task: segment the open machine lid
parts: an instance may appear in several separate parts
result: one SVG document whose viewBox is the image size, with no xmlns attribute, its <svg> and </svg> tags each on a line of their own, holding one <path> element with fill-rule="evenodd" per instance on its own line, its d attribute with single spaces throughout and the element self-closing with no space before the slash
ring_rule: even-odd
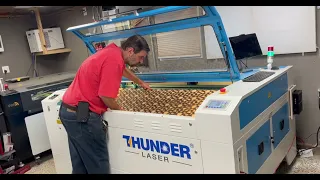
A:
<svg viewBox="0 0 320 180">
<path fill-rule="evenodd" d="M 187 6 L 169 6 L 151 9 L 151 8 L 137 10 L 124 14 L 117 14 L 109 16 L 100 21 L 68 28 L 67 31 L 71 31 L 83 41 L 93 55 L 97 50 L 97 44 L 102 42 L 106 45 L 113 42 L 120 46 L 121 41 L 133 35 L 138 34 L 145 37 L 148 43 L 156 41 L 162 37 L 162 46 L 154 47 L 153 43 L 149 44 L 151 51 L 148 56 L 148 60 L 146 64 L 150 64 L 150 62 L 161 62 L 170 68 L 174 66 L 177 67 L 177 70 L 164 71 L 158 67 L 160 63 L 152 65 L 157 68 L 151 69 L 151 64 L 148 69 L 144 67 L 138 68 L 139 72 L 135 73 L 139 78 L 147 82 L 224 82 L 237 81 L 240 77 L 240 73 L 228 38 L 219 14 L 214 6 L 203 6 L 199 7 Z M 223 63 L 222 68 L 210 68 L 207 64 L 203 63 L 202 67 L 193 69 L 191 68 L 180 68 L 187 63 L 200 64 L 193 59 L 198 59 L 203 58 L 204 61 L 209 61 L 201 55 L 198 57 L 181 57 L 174 61 L 168 60 L 164 61 L 168 56 L 173 57 L 175 52 L 167 53 L 163 53 L 161 58 L 159 58 L 159 51 L 169 52 L 172 45 L 176 43 L 172 42 L 165 44 L 169 39 L 164 37 L 163 32 L 170 37 L 170 33 L 177 31 L 181 32 L 188 29 L 197 28 L 203 32 L 200 28 L 206 26 L 210 26 L 215 35 L 222 54 L 222 61 L 212 60 L 212 64 Z M 197 8 L 198 16 L 191 16 L 186 12 L 193 8 Z M 161 20 L 161 15 L 170 14 L 171 19 L 165 21 Z M 180 15 L 187 15 L 183 18 L 176 18 L 171 14 L 179 11 Z M 146 23 L 136 26 L 145 20 Z M 155 55 L 156 49 L 158 54 L 157 59 Z M 183 42 L 177 43 L 181 47 Z M 182 34 L 182 33 L 174 34 L 174 36 Z M 128 81 L 124 77 L 123 81 Z M 158 18 L 150 18 L 152 17 L 160 17 Z M 201 51 L 204 48 L 200 47 Z M 192 48 L 187 51 L 192 51 Z"/>
</svg>

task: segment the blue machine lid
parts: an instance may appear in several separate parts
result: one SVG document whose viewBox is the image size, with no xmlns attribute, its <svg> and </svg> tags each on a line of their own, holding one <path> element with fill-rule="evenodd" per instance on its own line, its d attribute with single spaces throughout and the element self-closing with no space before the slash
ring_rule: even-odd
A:
<svg viewBox="0 0 320 180">
<path fill-rule="evenodd" d="M 166 7 L 160 8 L 128 15 L 112 19 L 113 20 L 107 20 L 70 27 L 66 30 L 72 32 L 81 39 L 92 53 L 96 52 L 93 43 L 118 39 L 127 38 L 133 35 L 138 34 L 144 36 L 158 33 L 174 31 L 199 27 L 208 25 L 212 27 L 219 43 L 220 49 L 226 62 L 228 68 L 224 69 L 217 69 L 202 71 L 184 71 L 149 73 L 135 73 L 139 78 L 147 82 L 217 82 L 236 81 L 240 79 L 240 73 L 230 44 L 220 16 L 215 7 L 213 6 L 202 6 L 202 8 L 205 12 L 205 14 L 201 16 L 155 24 L 140 27 L 123 29 L 124 30 L 109 32 L 101 32 L 93 34 L 84 34 L 83 32 L 91 28 L 100 27 L 103 25 L 114 24 L 126 21 L 131 20 L 177 11 L 183 10 L 193 7 L 191 6 L 168 6 Z M 125 77 L 122 81 L 128 81 Z"/>
</svg>

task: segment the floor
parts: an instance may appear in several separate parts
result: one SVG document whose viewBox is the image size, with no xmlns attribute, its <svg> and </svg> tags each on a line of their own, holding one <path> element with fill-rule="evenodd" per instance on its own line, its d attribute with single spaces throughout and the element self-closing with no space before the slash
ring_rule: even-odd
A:
<svg viewBox="0 0 320 180">
<path fill-rule="evenodd" d="M 30 164 L 31 168 L 28 172 L 24 173 L 27 174 L 56 174 L 54 162 L 52 156 L 53 155 L 48 155 L 50 156 L 43 157 L 41 158 L 40 163 L 39 165 L 34 162 Z"/>
<path fill-rule="evenodd" d="M 288 166 L 284 163 L 280 166 L 277 172 L 277 174 L 320 174 L 320 148 L 314 150 L 314 156 L 309 158 L 305 158 L 297 157 L 291 166 Z M 51 155 L 42 158 L 40 165 L 38 165 L 35 163 L 31 163 L 32 168 L 25 174 L 56 174 L 54 164 L 54 162 Z"/>
<path fill-rule="evenodd" d="M 288 166 L 285 164 L 283 164 L 279 167 L 278 172 L 279 173 L 294 174 L 320 174 L 320 148 L 317 148 L 313 150 L 313 157 L 305 158 L 297 157 L 292 164 L 293 165 Z"/>
</svg>

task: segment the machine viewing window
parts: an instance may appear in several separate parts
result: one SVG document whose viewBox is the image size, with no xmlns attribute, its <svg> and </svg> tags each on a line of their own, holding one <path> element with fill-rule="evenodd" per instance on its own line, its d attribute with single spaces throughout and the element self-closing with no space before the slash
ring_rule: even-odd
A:
<svg viewBox="0 0 320 180">
<path fill-rule="evenodd" d="M 224 78 L 231 78 L 227 68 L 230 58 L 235 59 L 231 54 L 229 59 L 225 59 L 220 44 L 224 37 L 220 37 L 218 41 L 216 33 L 212 27 L 215 23 L 201 23 L 197 21 L 209 19 L 209 16 L 215 16 L 211 14 L 210 8 L 205 8 L 206 12 L 201 6 L 188 7 L 190 6 L 182 7 L 178 6 L 170 7 L 161 7 L 157 6 L 147 10 L 142 8 L 138 13 L 122 14 L 118 14 L 116 19 L 111 20 L 110 24 L 104 25 L 108 21 L 108 17 L 103 17 L 104 21 L 86 25 L 86 27 L 73 27 L 77 31 L 71 30 L 83 39 L 87 45 L 90 52 L 94 52 L 99 51 L 111 43 L 121 46 L 121 43 L 128 38 L 127 33 L 132 35 L 136 33 L 141 33 L 149 45 L 150 52 L 142 65 L 133 69 L 135 73 L 139 74 L 162 73 L 174 73 L 199 72 L 203 73 L 210 72 L 216 72 L 219 74 L 227 73 Z M 175 27 L 170 27 L 175 23 Z M 208 16 L 205 16 L 207 10 Z"/>
<path fill-rule="evenodd" d="M 202 57 L 201 46 L 201 32 L 200 28 L 190 28 L 192 29 L 187 29 L 176 31 L 161 33 L 156 34 L 155 37 L 155 41 L 156 41 L 155 45 L 157 49 L 157 53 L 159 61 L 168 60 L 180 59 L 191 58 L 200 58 Z"/>
<path fill-rule="evenodd" d="M 200 6 L 195 6 L 190 8 L 182 10 L 174 11 L 169 13 L 161 14 L 153 16 L 146 17 L 130 20 L 125 21 L 112 24 L 102 25 L 102 26 L 84 29 L 79 30 L 83 35 L 88 36 L 97 34 L 101 34 L 110 32 L 114 32 L 119 31 L 131 29 L 139 27 L 148 26 L 152 24 L 158 24 L 168 22 L 202 16 L 206 13 L 205 12 Z M 126 16 L 126 14 L 122 14 L 118 15 L 106 16 L 104 17 L 102 16 L 101 20 L 105 20 L 122 17 L 122 16 Z M 158 7 L 153 8 L 155 9 L 162 8 L 158 6 Z"/>
<path fill-rule="evenodd" d="M 219 48 L 217 39 L 212 28 L 210 28 L 206 25 L 198 28 L 194 28 L 147 35 L 143 36 L 146 40 L 150 48 L 150 52 L 142 65 L 131 70 L 137 73 L 168 72 L 185 71 L 226 71 L 227 67 L 226 62 Z M 97 51 L 98 51 L 105 47 L 111 43 L 115 43 L 117 46 L 121 46 L 122 42 L 126 40 L 126 38 L 107 40 L 100 42 L 93 42 L 92 44 Z M 205 42 L 204 37 L 213 34 Z"/>
<path fill-rule="evenodd" d="M 202 47 L 201 40 L 201 28 L 199 27 L 197 28 L 193 28 L 176 31 L 167 32 L 161 33 L 156 34 L 155 39 L 156 37 L 156 42 L 158 57 L 159 60 L 186 59 L 184 58 L 201 58 L 202 56 L 201 45 Z M 154 17 L 155 24 L 161 23 L 188 18 L 200 16 L 204 14 L 204 11 L 199 8 L 195 6 L 191 8 L 179 11 L 177 11 L 159 15 Z"/>
</svg>

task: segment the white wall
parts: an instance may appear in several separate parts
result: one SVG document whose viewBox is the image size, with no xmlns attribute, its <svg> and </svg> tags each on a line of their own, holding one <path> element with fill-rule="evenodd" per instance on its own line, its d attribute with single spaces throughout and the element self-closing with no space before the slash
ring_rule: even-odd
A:
<svg viewBox="0 0 320 180">
<path fill-rule="evenodd" d="M 284 54 L 308 52 L 316 52 L 316 21 L 315 17 L 316 13 L 316 6 L 215 6 L 220 15 L 224 25 L 228 37 L 238 36 L 238 35 L 243 34 L 256 33 L 262 50 L 263 54 L 267 54 L 267 47 L 270 45 L 274 45 L 275 50 L 275 54 Z M 207 56 L 208 59 L 222 58 L 223 57 L 220 50 L 214 33 L 212 27 L 208 26 L 205 26 L 205 36 Z"/>
</svg>

